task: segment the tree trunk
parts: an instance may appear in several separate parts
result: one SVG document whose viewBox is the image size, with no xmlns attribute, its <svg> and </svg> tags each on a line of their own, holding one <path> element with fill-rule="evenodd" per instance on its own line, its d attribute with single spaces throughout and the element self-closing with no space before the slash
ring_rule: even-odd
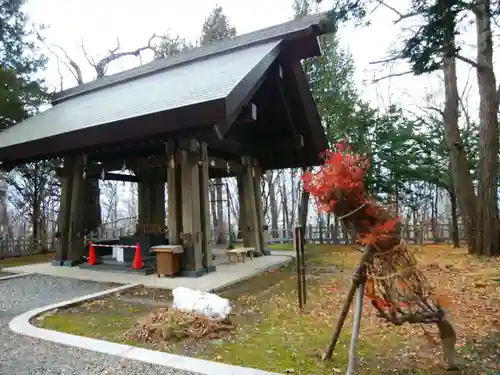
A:
<svg viewBox="0 0 500 375">
<path fill-rule="evenodd" d="M 212 216 L 212 226 L 211 230 L 218 227 L 217 209 L 216 202 L 217 204 L 216 187 L 213 179 L 212 181 L 211 179 L 209 187 L 210 203 L 210 208 Z M 241 214 L 240 214 L 239 219 L 239 231 L 243 230 L 242 227 L 242 222 L 243 218 Z M 214 239 L 217 240 L 216 233 Z M 240 213 L 241 213 L 241 207 L 240 209 Z"/>
<path fill-rule="evenodd" d="M 451 228 L 450 226 L 453 246 L 455 248 L 459 248 L 460 246 L 460 241 L 458 224 L 457 205 L 457 201 L 456 196 L 453 190 L 452 188 L 452 190 L 448 190 L 449 198 L 450 196 L 451 210 Z"/>
<path fill-rule="evenodd" d="M 224 217 L 223 200 L 224 202 L 223 193 L 223 181 L 220 177 L 215 180 L 216 201 L 217 217 L 216 236 L 218 244 L 224 243 Z"/>
<path fill-rule="evenodd" d="M 277 237 L 278 223 L 278 208 L 276 196 L 275 181 L 273 177 L 273 171 L 270 170 L 266 172 L 266 176 L 269 188 L 270 207 L 271 221 L 271 235 L 274 239 Z"/>
<path fill-rule="evenodd" d="M 290 217 L 289 213 L 288 200 L 288 195 L 286 179 L 285 173 L 282 173 L 282 182 L 281 180 L 282 188 L 281 186 L 282 194 L 283 218 L 284 224 L 284 229 L 286 230 L 290 229 L 290 223 L 289 219 Z"/>
<path fill-rule="evenodd" d="M 87 233 L 92 231 L 95 232 L 102 224 L 101 208 L 100 199 L 100 194 L 99 179 L 84 179 L 86 202 L 84 218 L 85 216 L 85 229 Z"/>
<path fill-rule="evenodd" d="M 500 253 L 497 243 L 498 235 L 497 179 L 498 161 L 498 108 L 498 101 L 495 75 L 493 65 L 493 50 L 491 24 L 491 11 L 490 0 L 478 0 L 476 4 L 477 50 L 477 62 L 479 66 L 476 70 L 480 102 L 479 107 L 479 159 L 477 221 L 477 233 L 476 252 L 481 254 L 492 255 Z"/>
<path fill-rule="evenodd" d="M 301 197 L 299 206 L 299 210 L 298 224 L 302 226 L 305 229 L 307 225 L 308 210 L 309 204 L 310 195 L 308 191 L 305 190 L 302 185 L 301 192 Z M 303 171 L 303 175 L 308 169 L 304 168 Z"/>
<path fill-rule="evenodd" d="M 462 215 L 468 242 L 468 248 L 470 253 L 474 253 L 476 240 L 476 204 L 474 188 L 468 162 L 458 126 L 459 108 L 459 95 L 457 85 L 456 62 L 453 57 L 444 55 L 443 60 L 443 66 L 445 93 L 445 104 L 443 114 L 443 122 L 446 140 L 448 145 L 453 183 L 458 204 Z"/>
</svg>

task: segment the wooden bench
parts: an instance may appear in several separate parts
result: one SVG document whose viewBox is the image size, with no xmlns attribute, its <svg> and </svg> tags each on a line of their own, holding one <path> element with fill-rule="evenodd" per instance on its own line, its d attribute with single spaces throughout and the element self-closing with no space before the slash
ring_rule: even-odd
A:
<svg viewBox="0 0 500 375">
<path fill-rule="evenodd" d="M 255 248 L 249 247 L 245 247 L 243 248 L 239 248 L 228 250 L 226 252 L 229 262 L 233 261 L 232 260 L 232 257 L 234 254 L 235 258 L 237 264 L 239 261 L 240 255 L 242 259 L 243 264 L 244 262 L 245 264 L 246 256 L 249 256 L 251 260 L 252 259 L 253 259 Z"/>
</svg>

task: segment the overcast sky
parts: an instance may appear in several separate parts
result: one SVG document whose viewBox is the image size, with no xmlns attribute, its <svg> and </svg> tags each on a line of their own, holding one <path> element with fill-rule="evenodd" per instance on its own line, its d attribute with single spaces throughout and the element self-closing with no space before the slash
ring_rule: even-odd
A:
<svg viewBox="0 0 500 375">
<path fill-rule="evenodd" d="M 116 38 L 119 37 L 122 50 L 134 49 L 144 45 L 153 33 L 162 34 L 168 31 L 172 35 L 177 35 L 193 41 L 199 37 L 204 19 L 217 3 L 222 6 L 239 34 L 245 33 L 286 21 L 292 18 L 292 0 L 254 0 L 250 1 L 234 0 L 143 0 L 139 1 L 97 0 L 74 1 L 62 0 L 28 0 L 27 10 L 33 22 L 47 24 L 51 27 L 45 34 L 49 43 L 63 47 L 73 59 L 77 61 L 84 70 L 87 81 L 92 79 L 92 71 L 88 69 L 81 47 L 82 39 L 88 55 L 99 58 L 116 45 Z M 369 63 L 384 58 L 401 30 L 401 25 L 393 26 L 394 14 L 384 9 L 379 9 L 372 18 L 372 25 L 367 28 L 344 27 L 340 32 L 341 44 L 353 54 L 356 65 L 356 80 L 363 96 L 377 106 L 386 107 L 389 102 L 410 108 L 424 103 L 423 98 L 430 93 L 441 91 L 442 83 L 435 77 L 405 77 L 383 81 L 377 84 L 371 84 L 375 69 L 381 69 Z M 46 75 L 49 82 L 54 88 L 59 86 L 59 76 L 55 57 L 49 56 L 52 60 Z M 116 72 L 138 64 L 138 60 L 134 58 L 124 59 L 110 67 L 109 73 Z M 64 73 L 64 88 L 68 88 L 76 84 L 66 69 Z M 469 75 L 469 67 L 460 66 L 462 86 Z M 407 0 L 398 0 L 394 3 L 404 11 Z M 323 8 L 328 9 L 331 5 L 331 1 L 324 0 Z M 392 72 L 386 70 L 377 74 L 378 77 Z M 391 71 L 402 71 L 407 70 L 402 66 Z M 145 55 L 146 62 L 152 56 Z"/>
</svg>

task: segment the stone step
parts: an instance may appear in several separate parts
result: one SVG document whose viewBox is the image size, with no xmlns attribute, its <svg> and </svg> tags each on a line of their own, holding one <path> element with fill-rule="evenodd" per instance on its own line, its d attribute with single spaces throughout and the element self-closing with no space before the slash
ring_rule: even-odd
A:
<svg viewBox="0 0 500 375">
<path fill-rule="evenodd" d="M 147 257 L 143 258 L 143 262 L 145 267 L 142 269 L 132 269 L 133 262 L 118 262 L 114 259 L 109 256 L 105 256 L 101 258 L 101 262 L 95 265 L 90 265 L 87 263 L 83 263 L 79 265 L 79 268 L 90 270 L 101 271 L 114 272 L 134 274 L 145 275 L 149 275 L 155 273 L 155 265 L 156 259 L 153 257 Z"/>
</svg>

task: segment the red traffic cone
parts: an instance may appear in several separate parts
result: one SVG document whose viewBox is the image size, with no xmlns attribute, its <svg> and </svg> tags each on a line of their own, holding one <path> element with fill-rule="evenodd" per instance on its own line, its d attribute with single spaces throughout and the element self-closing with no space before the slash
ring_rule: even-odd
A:
<svg viewBox="0 0 500 375">
<path fill-rule="evenodd" d="M 135 254 L 133 262 L 132 269 L 142 269 L 144 268 L 144 264 L 142 258 L 140 246 L 139 241 L 138 243 L 137 241 Z"/>
<path fill-rule="evenodd" d="M 88 263 L 90 265 L 96 265 L 97 263 L 97 261 L 94 247 L 92 241 L 91 241 L 89 246 L 89 250 Z"/>
</svg>

